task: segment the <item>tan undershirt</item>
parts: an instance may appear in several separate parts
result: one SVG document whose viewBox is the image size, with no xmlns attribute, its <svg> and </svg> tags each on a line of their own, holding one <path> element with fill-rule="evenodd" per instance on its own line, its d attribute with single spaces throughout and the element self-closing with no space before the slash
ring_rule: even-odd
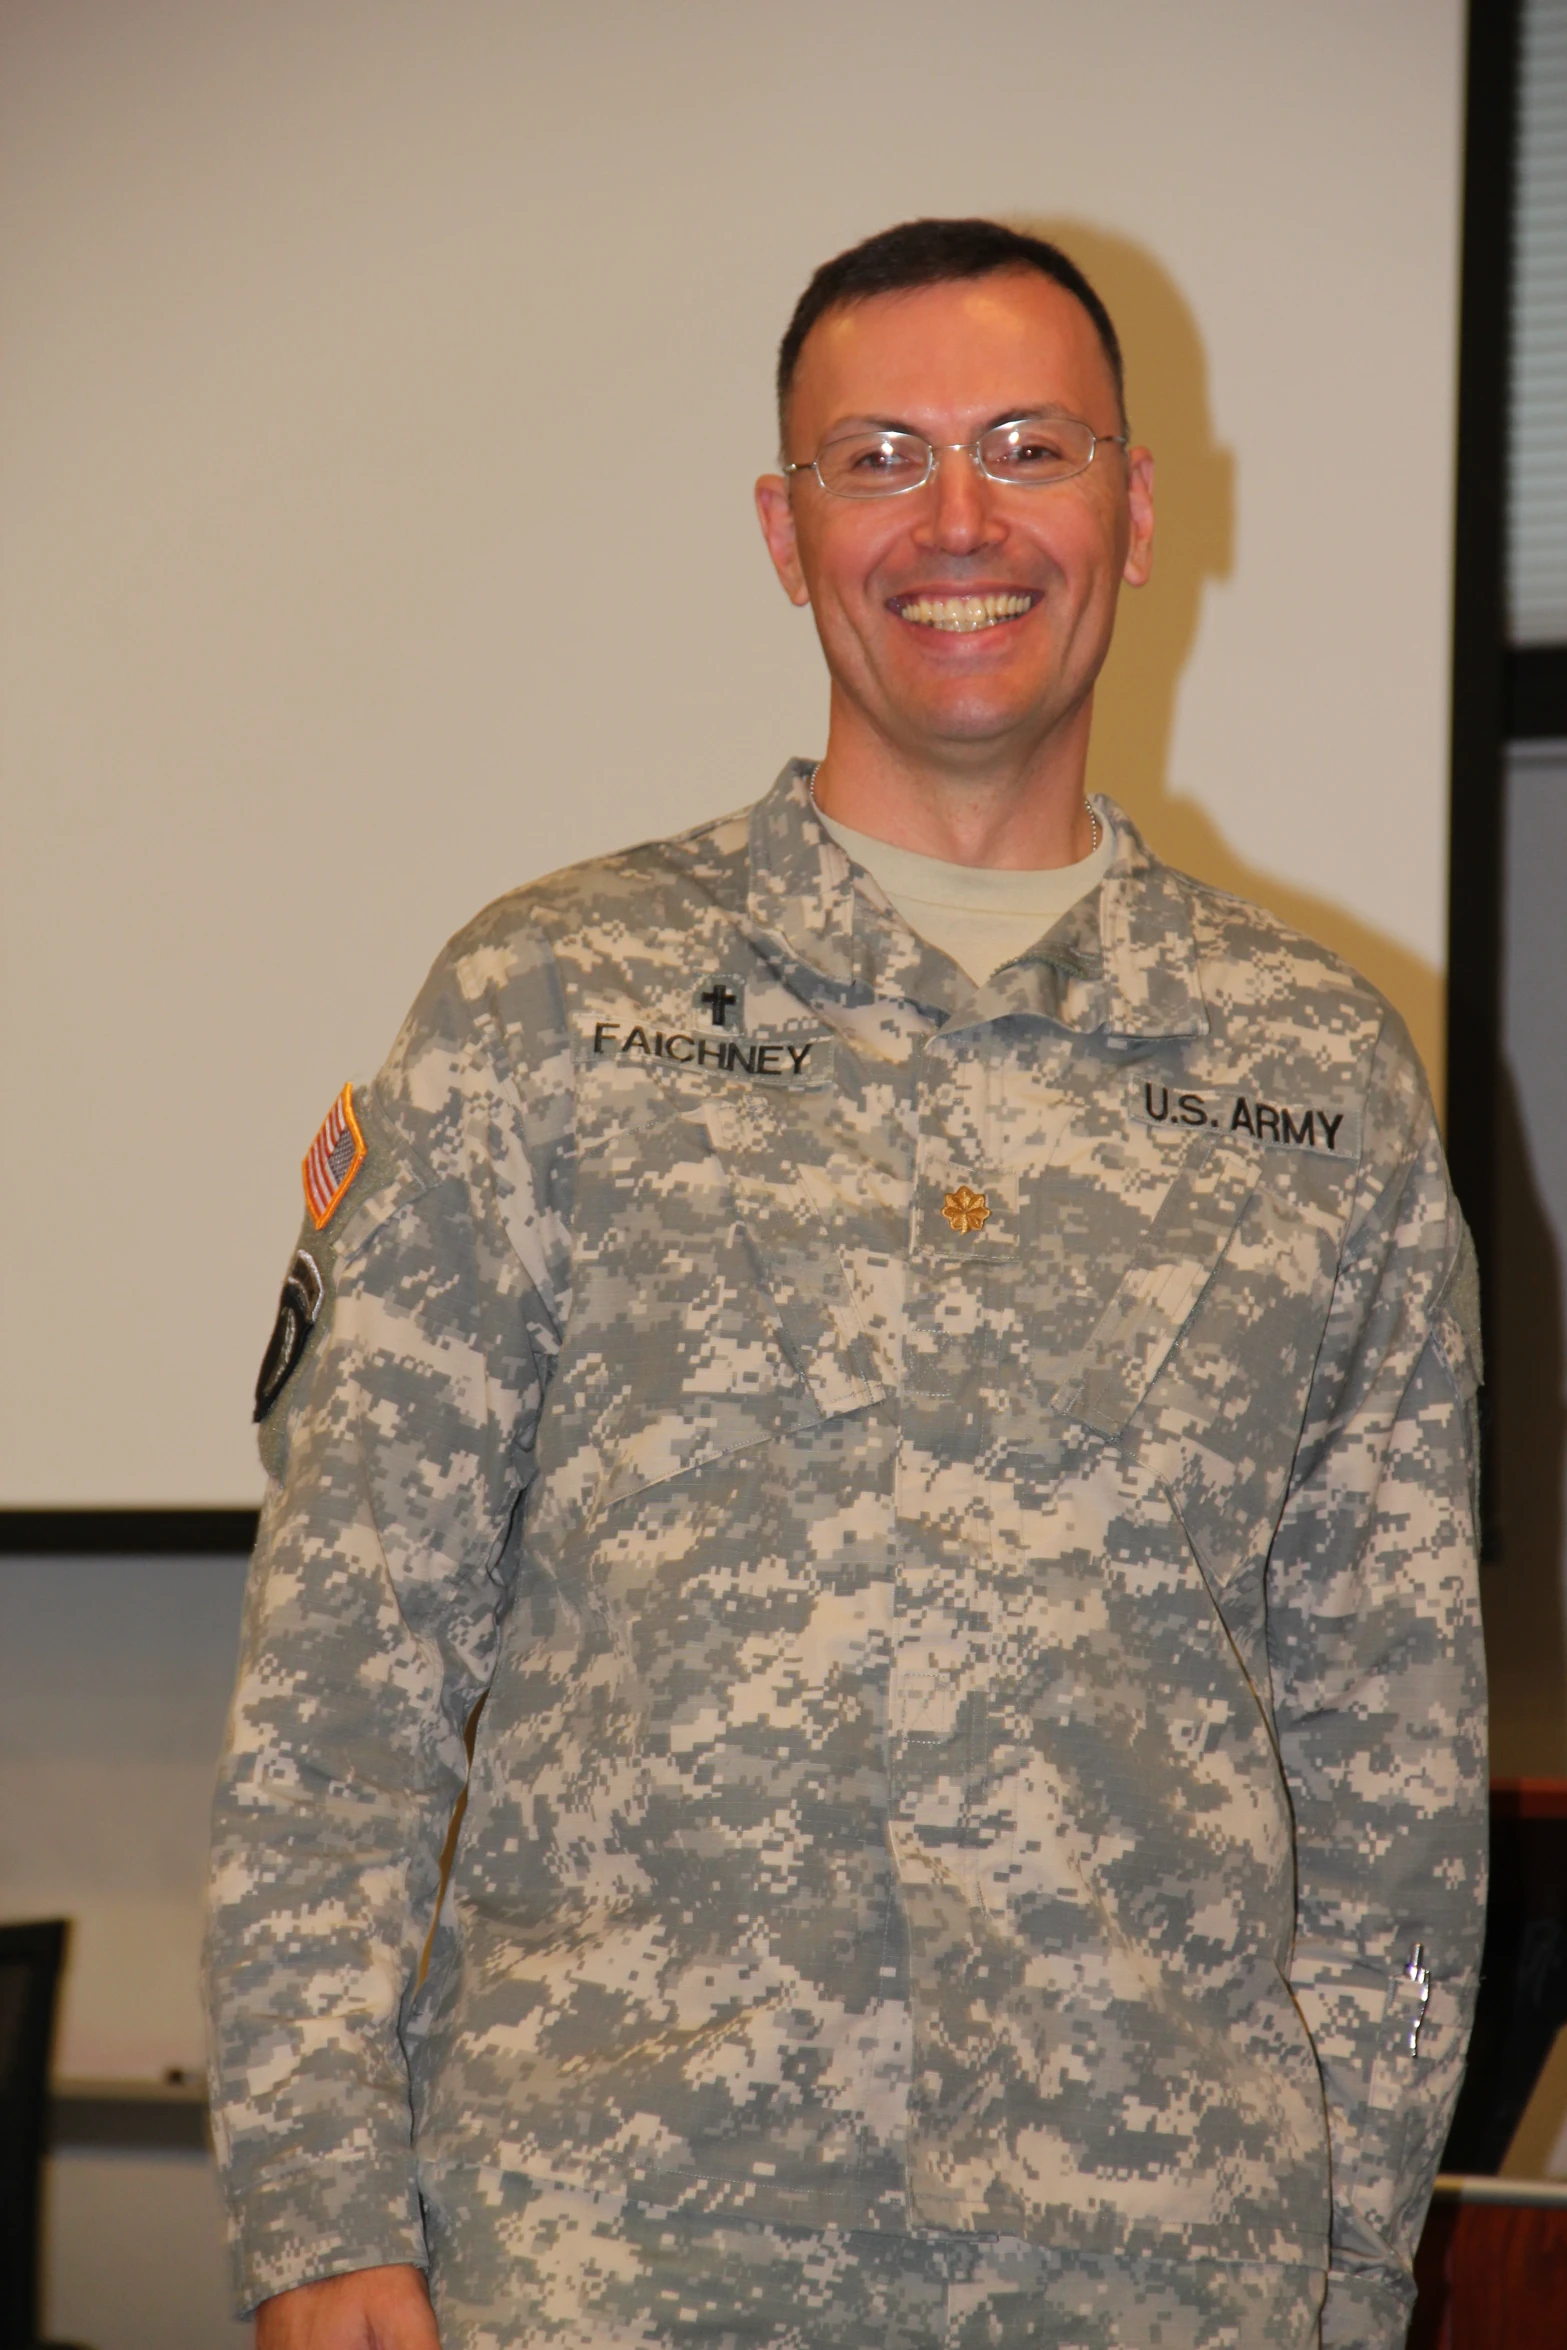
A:
<svg viewBox="0 0 1567 2350">
<path fill-rule="evenodd" d="M 867 870 L 912 930 L 948 955 L 977 984 L 1032 945 L 1068 910 L 1097 886 L 1111 862 L 1115 846 L 1113 828 L 1102 820 L 1099 846 L 1085 859 L 1065 867 L 1022 871 L 950 864 L 885 842 L 842 825 L 818 808 L 816 812 L 826 830 L 855 863 Z"/>
</svg>

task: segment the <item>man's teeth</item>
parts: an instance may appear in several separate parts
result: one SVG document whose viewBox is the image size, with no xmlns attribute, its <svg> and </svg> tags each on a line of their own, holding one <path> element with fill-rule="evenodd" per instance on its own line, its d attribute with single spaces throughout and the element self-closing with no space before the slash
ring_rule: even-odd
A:
<svg viewBox="0 0 1567 2350">
<path fill-rule="evenodd" d="M 1020 616 L 1031 609 L 1034 599 L 1032 595 L 1004 592 L 979 595 L 914 598 L 901 602 L 898 607 L 902 617 L 917 624 L 947 631 L 974 631 Z"/>
</svg>

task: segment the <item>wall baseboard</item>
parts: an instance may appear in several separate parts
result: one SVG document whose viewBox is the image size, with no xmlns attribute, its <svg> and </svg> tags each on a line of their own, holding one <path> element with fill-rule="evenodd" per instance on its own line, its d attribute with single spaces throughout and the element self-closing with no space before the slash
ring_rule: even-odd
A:
<svg viewBox="0 0 1567 2350">
<path fill-rule="evenodd" d="M 171 1555 L 246 1555 L 254 1545 L 258 1515 L 255 1509 L 218 1507 L 200 1508 L 147 1507 L 143 1508 L 0 1508 L 0 1555 L 20 1556 Z"/>
<path fill-rule="evenodd" d="M 57 2080 L 49 2097 L 48 2134 L 49 2148 L 125 2148 L 210 2153 L 206 2091 L 201 2081 L 170 2082 L 107 2080 Z"/>
</svg>

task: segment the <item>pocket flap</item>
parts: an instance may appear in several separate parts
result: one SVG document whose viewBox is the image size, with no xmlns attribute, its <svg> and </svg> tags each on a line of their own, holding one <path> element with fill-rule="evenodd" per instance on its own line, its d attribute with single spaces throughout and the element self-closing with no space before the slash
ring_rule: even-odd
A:
<svg viewBox="0 0 1567 2350">
<path fill-rule="evenodd" d="M 797 1172 L 789 1142 L 771 1105 L 756 1095 L 710 1102 L 704 1114 L 712 1142 L 728 1173 L 740 1212 L 742 1236 L 753 1253 L 758 1275 L 772 1298 L 786 1345 L 820 1412 L 827 1417 L 881 1401 L 888 1389 L 874 1375 L 874 1357 L 844 1265 L 826 1223 Z"/>
<path fill-rule="evenodd" d="M 1241 1145 L 1219 1140 L 1178 1175 L 1116 1291 L 1091 1334 L 1074 1369 L 1051 1398 L 1055 1409 L 1109 1438 L 1121 1434 L 1161 1368 L 1224 1253 L 1241 1214 L 1259 1179 L 1257 1153 Z"/>
</svg>

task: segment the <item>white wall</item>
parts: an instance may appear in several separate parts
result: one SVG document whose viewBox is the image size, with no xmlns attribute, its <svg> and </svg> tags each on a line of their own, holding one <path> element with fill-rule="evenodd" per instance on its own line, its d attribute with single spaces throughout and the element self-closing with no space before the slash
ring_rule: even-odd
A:
<svg viewBox="0 0 1567 2350">
<path fill-rule="evenodd" d="M 251 2323 L 234 2319 L 221 2201 L 211 2159 L 193 2154 L 74 2149 L 54 2156 L 47 2167 L 43 2317 L 51 2340 L 90 2345 L 92 2350 L 247 2350 L 254 2339 Z"/>
<path fill-rule="evenodd" d="M 158 2077 L 171 2068 L 200 2074 L 205 2059 L 197 1980 L 212 1780 L 234 1668 L 244 1570 L 241 1558 L 0 1558 L 0 1913 L 10 1918 L 67 1916 L 72 1922 L 54 2064 L 59 2078 Z M 45 2316 L 49 2337 L 106 2350 L 238 2350 L 250 2333 L 229 2322 L 229 2282 L 220 2203 L 211 2161 L 199 2154 L 69 2146 L 53 2156 L 47 2174 Z"/>
<path fill-rule="evenodd" d="M 441 938 L 497 890 L 570 859 L 755 797 L 787 754 L 820 748 L 824 692 L 807 625 L 777 595 L 749 513 L 749 481 L 771 455 L 771 350 L 809 268 L 857 236 L 917 210 L 983 210 L 1055 225 L 1099 274 L 1127 329 L 1134 419 L 1162 456 L 1166 528 L 1160 578 L 1130 615 L 1102 700 L 1097 780 L 1122 795 L 1168 854 L 1267 899 L 1354 954 L 1400 1000 L 1428 1057 L 1437 1056 L 1445 881 L 1446 709 L 1462 23 L 1460 0 L 1039 1 L 996 27 L 939 1 L 289 0 L 229 9 L 200 0 L 2 0 L 0 46 L 0 777 L 6 811 L 0 926 L 5 991 L 0 1502 L 248 1502 L 257 1492 L 247 1398 L 298 1213 L 298 1158 L 344 1075 L 373 1068 Z"/>
<path fill-rule="evenodd" d="M 0 1913 L 11 1918 L 69 1916 L 73 1921 L 54 2069 L 66 2077 L 161 2076 L 169 2069 L 200 2072 L 205 2057 L 197 1981 L 212 1785 L 236 1658 L 245 1561 L 237 1558 L 0 1558 Z"/>
</svg>

